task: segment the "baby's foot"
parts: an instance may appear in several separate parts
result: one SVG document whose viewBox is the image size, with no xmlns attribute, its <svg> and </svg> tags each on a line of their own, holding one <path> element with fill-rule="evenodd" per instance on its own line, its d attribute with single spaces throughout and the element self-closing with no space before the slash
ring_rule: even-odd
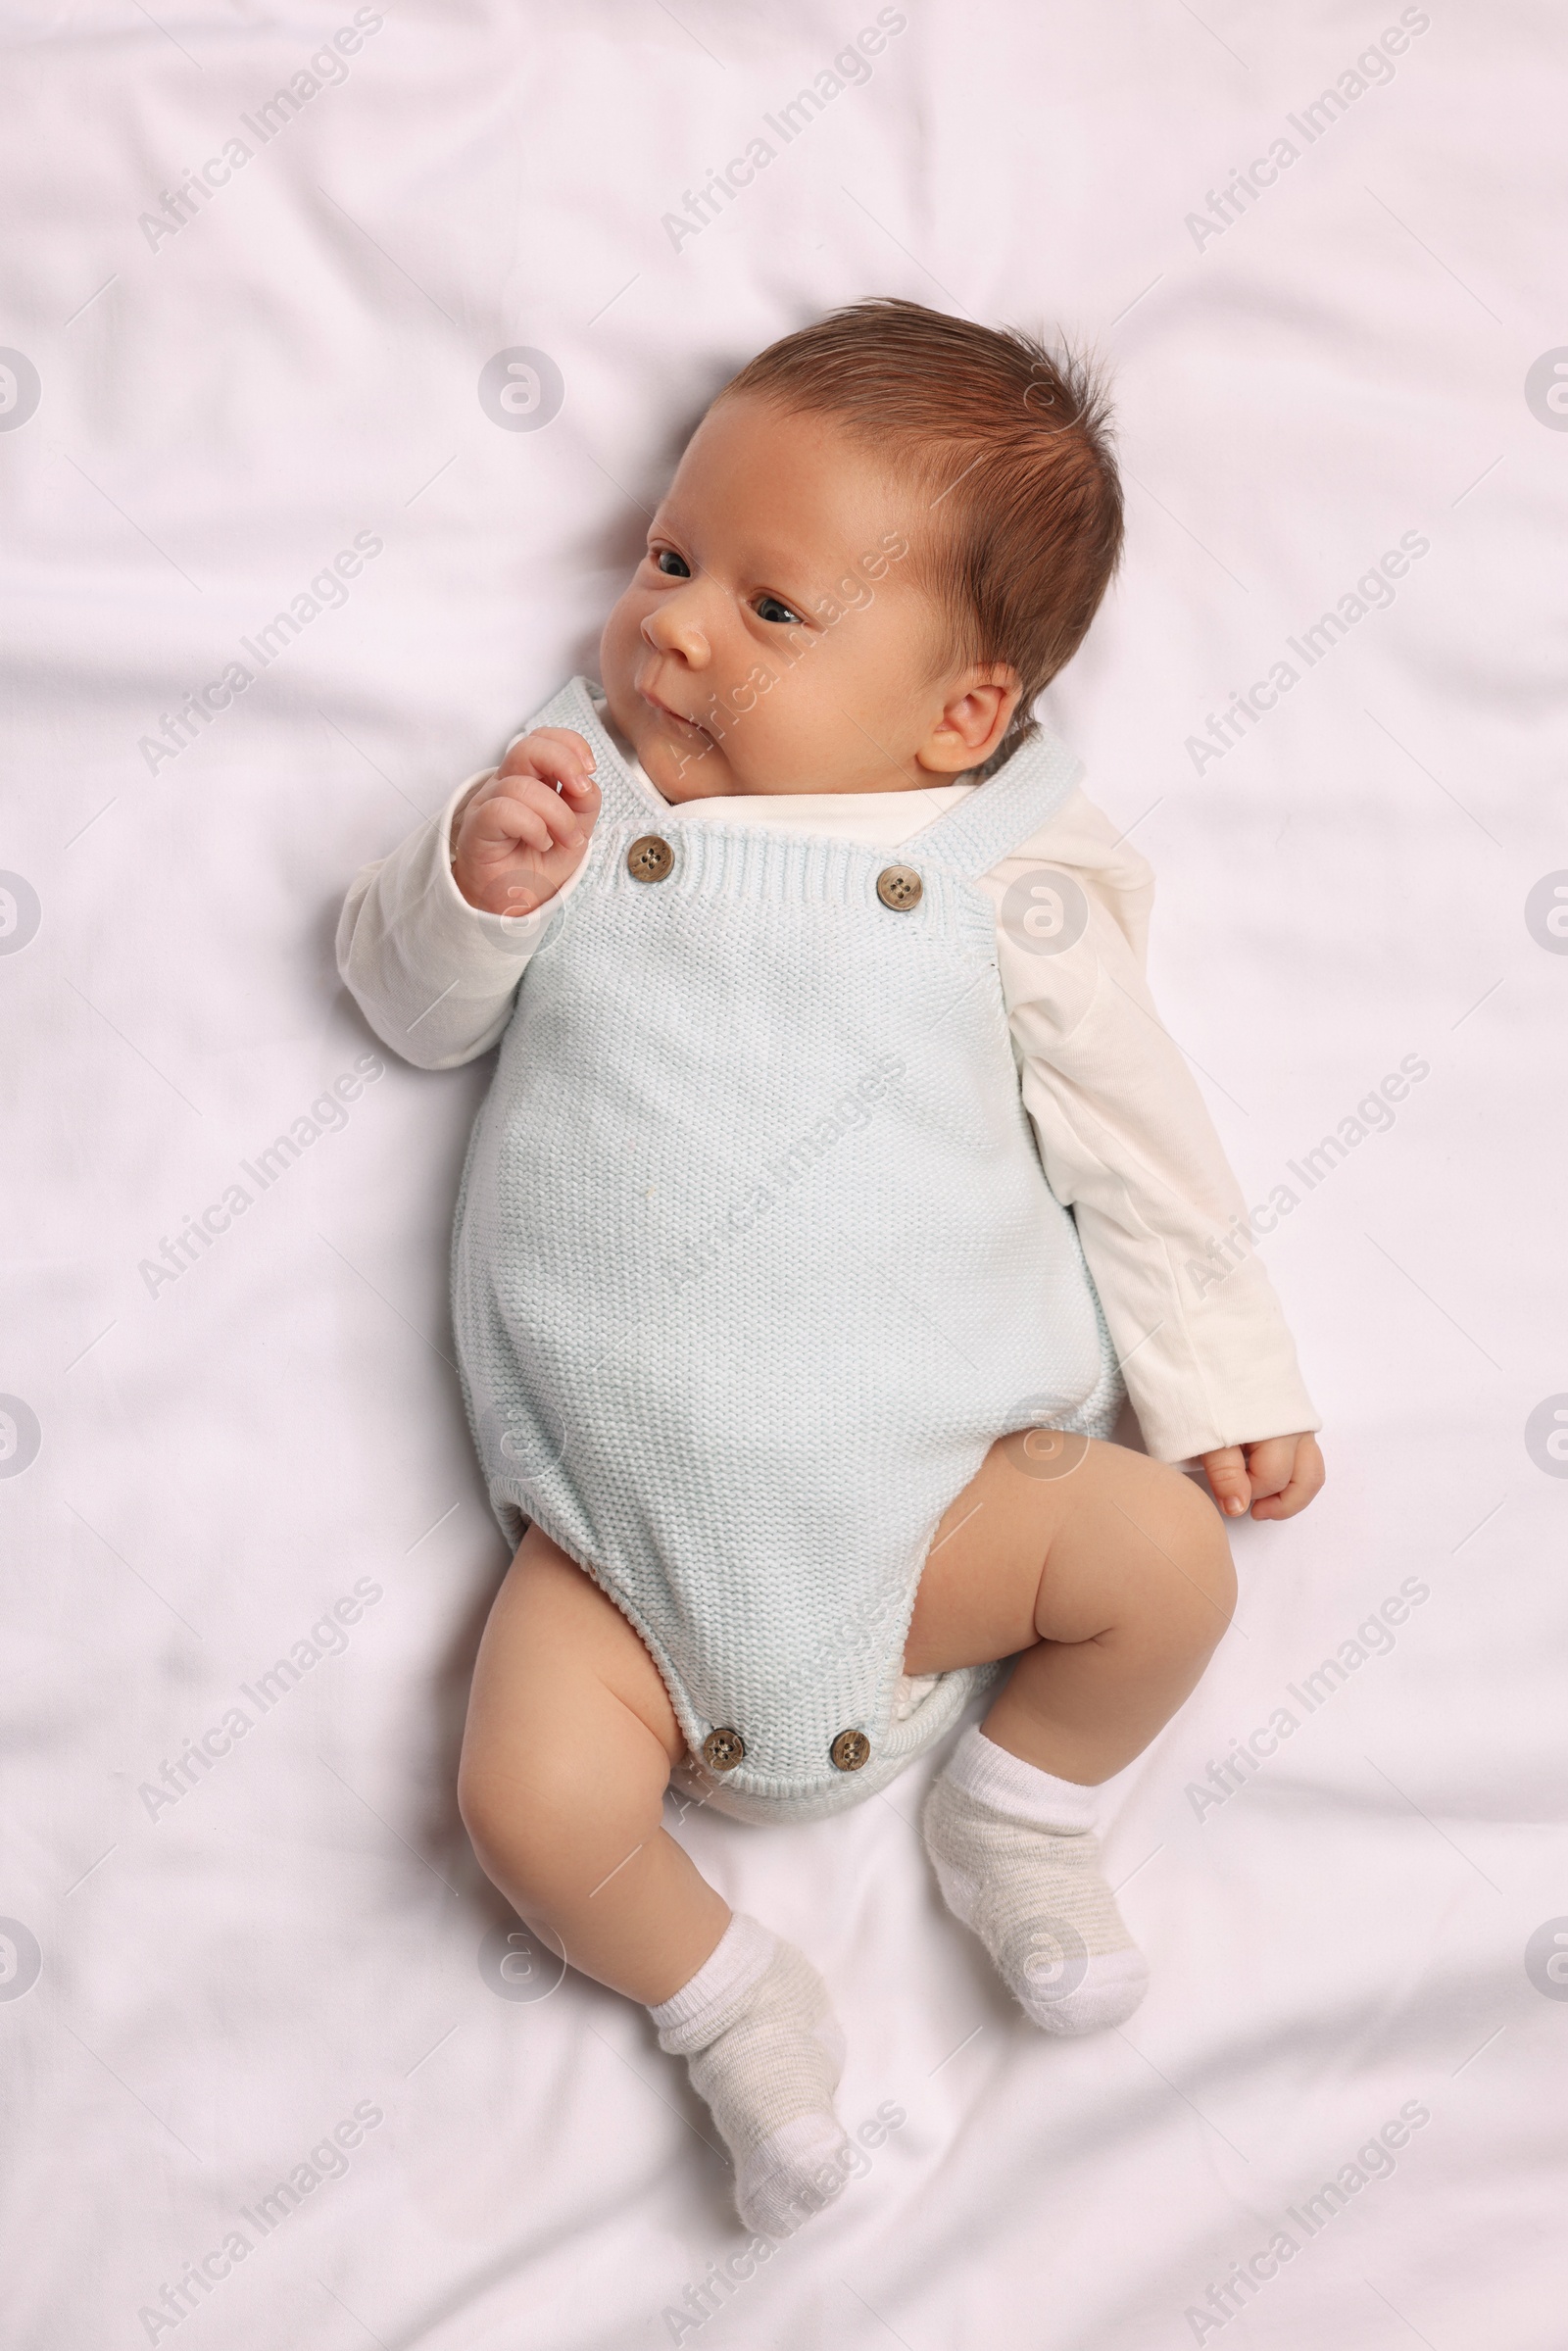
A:
<svg viewBox="0 0 1568 2351">
<path fill-rule="evenodd" d="M 1031 2020 L 1050 2033 L 1076 2035 L 1120 2023 L 1136 2009 L 1148 1985 L 1148 1966 L 1133 1943 L 1099 1866 L 1099 1846 L 1089 1828 L 1095 1791 L 1057 1779 L 1004 1750 L 971 1727 L 930 1790 L 921 1825 L 947 1906 L 983 1940 L 999 1972 Z"/>
<path fill-rule="evenodd" d="M 737 2208 L 746 2227 L 776 2237 L 785 2235 L 837 2193 L 847 2176 L 848 2138 L 834 2113 L 833 2094 L 842 2067 L 845 2042 L 820 1977 L 799 1950 L 745 1914 L 736 1914 L 717 1947 L 695 1977 L 669 2000 L 650 2008 L 662 2050 L 687 2057 L 692 2084 L 706 2100 L 735 2163 Z"/>
</svg>

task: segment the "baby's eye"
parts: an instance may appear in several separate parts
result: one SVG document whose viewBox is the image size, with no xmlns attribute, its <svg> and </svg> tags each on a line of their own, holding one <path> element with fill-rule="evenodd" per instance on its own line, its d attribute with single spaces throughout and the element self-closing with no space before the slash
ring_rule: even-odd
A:
<svg viewBox="0 0 1568 2351">
<path fill-rule="evenodd" d="M 755 607 L 759 617 L 767 622 L 799 625 L 803 624 L 801 616 L 779 599 L 770 595 L 763 595 L 757 600 Z"/>
<path fill-rule="evenodd" d="M 691 570 L 684 558 L 671 548 L 663 548 L 657 551 L 654 558 L 658 569 L 666 576 L 681 577 L 691 577 Z"/>
</svg>

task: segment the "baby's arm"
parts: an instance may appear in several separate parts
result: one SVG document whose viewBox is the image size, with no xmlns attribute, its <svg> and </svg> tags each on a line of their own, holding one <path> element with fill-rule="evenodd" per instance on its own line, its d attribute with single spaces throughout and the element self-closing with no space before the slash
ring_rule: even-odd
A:
<svg viewBox="0 0 1568 2351">
<path fill-rule="evenodd" d="M 1301 1381 L 1290 1334 L 1246 1221 L 1245 1203 L 1184 1055 L 1157 1016 L 1142 967 L 1152 875 L 1081 792 L 1075 792 L 1054 822 L 983 880 L 999 906 L 998 954 L 1024 1095 L 1053 1190 L 1071 1207 L 1150 1451 L 1163 1461 L 1199 1459 L 1225 1513 L 1283 1519 L 1303 1507 L 1322 1484 L 1322 1459 L 1311 1434 L 1321 1424 Z M 1030 895 L 1041 887 L 1057 890 L 1039 920 L 1029 922 Z"/>
<path fill-rule="evenodd" d="M 560 903 L 576 881 L 599 804 L 597 786 L 579 780 L 569 808 L 545 777 L 586 778 L 591 759 L 580 735 L 543 729 L 513 744 L 500 771 L 488 771 L 459 787 L 442 810 L 415 831 L 387 857 L 363 869 L 348 892 L 336 934 L 338 971 L 375 1032 L 391 1049 L 419 1067 L 456 1067 L 493 1046 L 508 1023 L 519 979 Z"/>
</svg>

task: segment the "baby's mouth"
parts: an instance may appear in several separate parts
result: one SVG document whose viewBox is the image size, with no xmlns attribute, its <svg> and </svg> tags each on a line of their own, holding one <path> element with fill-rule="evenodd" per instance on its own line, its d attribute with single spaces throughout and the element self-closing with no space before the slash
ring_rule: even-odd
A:
<svg viewBox="0 0 1568 2351">
<path fill-rule="evenodd" d="M 699 721 L 689 718 L 664 704 L 647 688 L 638 685 L 637 691 L 641 699 L 662 718 L 689 737 L 694 736 L 700 737 L 706 742 L 710 740 L 706 729 Z"/>
</svg>

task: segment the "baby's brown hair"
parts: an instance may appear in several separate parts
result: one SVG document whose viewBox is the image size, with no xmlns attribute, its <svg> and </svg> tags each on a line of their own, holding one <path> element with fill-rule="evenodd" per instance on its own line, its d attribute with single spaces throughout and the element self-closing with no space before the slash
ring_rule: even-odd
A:
<svg viewBox="0 0 1568 2351">
<path fill-rule="evenodd" d="M 899 298 L 878 297 L 843 308 L 774 343 L 744 367 L 718 397 L 752 393 L 795 410 L 828 414 L 929 494 L 928 509 L 948 512 L 912 549 L 913 560 L 950 616 L 963 662 L 1010 664 L 1022 684 L 1018 707 L 1003 744 L 975 776 L 988 775 L 1036 729 L 1031 703 L 1079 647 L 1117 566 L 1123 540 L 1122 495 L 1110 439 L 1110 407 L 1104 378 L 1089 357 L 1065 349 L 1054 352 L 1019 329 L 995 329 Z"/>
</svg>

